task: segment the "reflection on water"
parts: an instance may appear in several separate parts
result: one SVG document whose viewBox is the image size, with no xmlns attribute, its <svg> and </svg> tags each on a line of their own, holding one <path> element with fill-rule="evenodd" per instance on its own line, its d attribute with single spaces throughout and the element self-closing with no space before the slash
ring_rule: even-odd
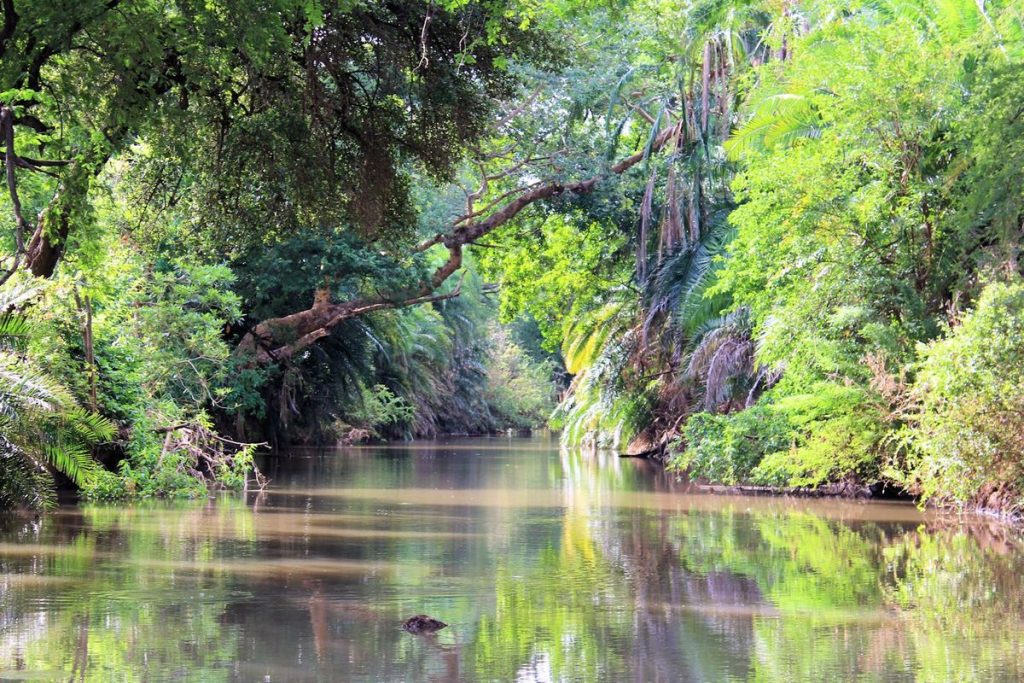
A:
<svg viewBox="0 0 1024 683">
<path fill-rule="evenodd" d="M 797 499 L 727 497 L 695 494 L 643 462 L 562 452 L 542 440 L 491 439 L 303 454 L 268 461 L 274 487 L 258 499 L 225 498 L 181 505 L 67 508 L 34 521 L 12 520 L 0 530 L 0 680 L 80 681 L 567 681 L 1020 680 L 1024 672 L 1024 554 L 1016 536 L 1005 528 L 925 516 L 909 505 Z M 434 637 L 411 636 L 399 629 L 403 618 L 421 612 L 438 617 L 452 625 Z"/>
</svg>

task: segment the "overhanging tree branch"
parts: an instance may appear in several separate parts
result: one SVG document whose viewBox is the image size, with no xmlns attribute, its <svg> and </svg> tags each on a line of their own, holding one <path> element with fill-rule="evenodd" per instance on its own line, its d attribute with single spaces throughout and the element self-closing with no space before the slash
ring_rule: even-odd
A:
<svg viewBox="0 0 1024 683">
<path fill-rule="evenodd" d="M 435 294 L 448 279 L 462 267 L 463 248 L 512 220 L 523 210 L 535 203 L 568 193 L 585 194 L 593 191 L 602 180 L 612 175 L 621 175 L 661 149 L 671 141 L 679 139 L 681 122 L 660 131 L 649 147 L 617 162 L 602 173 L 580 181 L 568 182 L 551 181 L 537 185 L 525 191 L 484 218 L 457 223 L 412 248 L 412 253 L 422 253 L 435 246 L 444 246 L 448 251 L 448 258 L 422 283 L 392 296 L 378 295 L 333 303 L 325 290 L 317 290 L 312 308 L 278 318 L 268 319 L 258 324 L 245 335 L 236 349 L 236 353 L 246 358 L 249 363 L 263 365 L 287 360 L 325 336 L 341 322 L 377 310 L 400 308 L 454 298 L 461 291 L 461 284 L 449 293 Z"/>
</svg>

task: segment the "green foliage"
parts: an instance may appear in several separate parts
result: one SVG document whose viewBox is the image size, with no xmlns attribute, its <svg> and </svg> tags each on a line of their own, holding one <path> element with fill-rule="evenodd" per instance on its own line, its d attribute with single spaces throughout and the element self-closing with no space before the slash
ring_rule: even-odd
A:
<svg viewBox="0 0 1024 683">
<path fill-rule="evenodd" d="M 882 443 L 888 432 L 877 397 L 873 399 L 858 387 L 824 382 L 813 385 L 808 393 L 786 395 L 785 382 L 766 399 L 752 407 L 733 414 L 696 413 L 688 419 L 681 438 L 674 443 L 672 466 L 693 476 L 728 484 L 752 483 L 775 486 L 812 487 L 849 478 L 867 482 L 877 477 L 884 453 Z"/>
<path fill-rule="evenodd" d="M 114 427 L 108 420 L 81 407 L 67 388 L 25 352 L 38 330 L 30 319 L 16 311 L 33 297 L 30 291 L 13 289 L 0 291 L 0 424 L 0 506 L 6 509 L 17 507 L 44 508 L 52 503 L 53 483 L 46 468 L 51 468 L 81 486 L 91 484 L 100 469 L 90 454 L 90 446 L 113 438 Z"/>
<path fill-rule="evenodd" d="M 195 499 L 207 496 L 207 488 L 201 480 L 188 472 L 189 461 L 183 453 L 175 451 L 161 455 L 160 439 L 135 438 L 127 446 L 129 457 L 121 462 L 117 472 L 104 471 L 84 493 L 86 499 L 111 501 L 153 497 L 161 497 Z"/>
<path fill-rule="evenodd" d="M 364 390 L 361 410 L 356 413 L 357 418 L 374 427 L 405 424 L 411 421 L 413 417 L 413 409 L 403 398 L 394 395 L 386 386 L 376 384 L 371 390 Z"/>
<path fill-rule="evenodd" d="M 149 495 L 194 497 L 207 491 L 206 485 L 240 487 L 252 470 L 251 454 L 245 448 L 209 467 L 196 465 L 196 453 L 168 447 L 160 430 L 184 423 L 200 423 L 210 432 L 214 426 L 203 417 L 204 411 L 230 408 L 239 400 L 227 382 L 243 382 L 248 376 L 232 374 L 231 351 L 223 335 L 224 328 L 241 317 L 240 298 L 232 291 L 235 275 L 223 265 L 198 262 L 186 257 L 147 253 L 124 241 L 120 228 L 125 206 L 114 197 L 97 203 L 98 226 L 94 246 L 103 252 L 102 268 L 86 261 L 79 272 L 58 274 L 25 315 L 41 331 L 25 344 L 24 366 L 44 365 L 66 380 L 68 394 L 81 402 L 96 402 L 96 408 L 119 425 L 114 473 L 94 467 L 91 475 L 75 482 L 86 496 L 102 498 Z"/>
<path fill-rule="evenodd" d="M 35 227 L 62 264 L 37 306 L 23 315 L 39 332 L 17 350 L 22 394 L 65 407 L 90 404 L 123 428 L 121 470 L 85 487 L 107 496 L 122 482 L 145 495 L 197 494 L 192 477 L 238 486 L 248 455 L 215 451 L 236 465 L 198 465 L 218 426 L 273 443 L 425 437 L 533 426 L 550 413 L 554 385 L 562 393 L 551 420 L 569 445 L 657 447 L 682 433 L 680 465 L 705 479 L 811 486 L 846 478 L 895 478 L 927 496 L 964 502 L 1004 486 L 1016 492 L 1022 476 L 1004 452 L 1015 452 L 1011 387 L 971 387 L 936 378 L 974 373 L 988 352 L 968 326 L 994 306 L 983 283 L 1018 278 L 1024 179 L 1024 37 L 1018 3 L 906 0 L 879 2 L 715 0 L 688 3 L 420 2 L 140 2 L 125 6 L 88 0 L 69 10 L 59 3 L 15 1 L 19 18 L 0 45 L 0 100 L 12 109 L 21 213 L 39 220 L 18 233 L 12 211 L 2 213 L 6 234 L 29 239 Z M 72 473 L 85 451 L 64 445 L 45 457 Z M 937 355 L 947 342 L 965 348 L 963 365 L 942 367 Z M 4 238 L 0 266 L 15 259 L 15 240 Z M 20 338 L 18 317 L 2 320 L 7 338 Z M 168 427 L 190 424 L 203 446 Z M 61 378 L 61 400 L 42 375 Z M 501 227 L 460 242 L 490 221 Z M 443 269 L 447 246 L 460 274 Z M 911 393 L 921 402 L 917 415 L 906 410 Z M 88 416 L 74 418 L 88 443 Z"/>
<path fill-rule="evenodd" d="M 733 236 L 731 226 L 719 215 L 700 239 L 690 245 L 685 245 L 666 255 L 645 284 L 646 312 L 644 324 L 649 331 L 660 322 L 667 327 L 669 332 L 677 332 L 673 340 L 700 337 L 703 330 L 728 303 L 727 297 L 712 296 L 708 290 L 723 259 L 725 248 Z"/>
<path fill-rule="evenodd" d="M 441 315 L 427 308 L 397 314 L 401 334 L 396 337 L 382 335 L 379 339 L 383 348 L 376 366 L 357 378 L 360 394 L 356 401 L 337 403 L 333 408 L 339 415 L 332 426 L 332 436 L 345 442 L 398 437 L 434 436 L 439 433 L 489 433 L 511 428 L 526 429 L 543 425 L 552 409 L 552 372 L 549 363 L 532 358 L 510 338 L 509 331 L 492 319 L 475 320 L 468 329 L 448 327 L 450 310 Z M 361 385 L 374 377 L 393 383 L 394 389 L 385 384 Z M 425 337 L 432 329 L 443 336 L 439 339 Z"/>
<path fill-rule="evenodd" d="M 1016 154 L 1011 132 L 1017 123 L 994 86 L 1016 71 L 1019 32 L 1011 29 L 1002 37 L 994 27 L 1013 24 L 1013 12 L 968 2 L 924 3 L 909 1 L 880 5 L 870 3 L 836 14 L 829 3 L 808 3 L 805 29 L 786 38 L 793 53 L 760 66 L 744 107 L 744 120 L 725 147 L 741 167 L 733 185 L 739 205 L 728 217 L 736 231 L 708 292 L 749 313 L 756 347 L 755 362 L 784 371 L 781 383 L 765 395 L 766 408 L 784 419 L 792 433 L 790 447 L 773 451 L 754 447 L 756 432 L 741 417 L 755 408 L 729 416 L 691 418 L 686 431 L 697 441 L 687 444 L 695 472 L 714 451 L 704 443 L 727 443 L 727 434 L 749 434 L 753 451 L 736 456 L 748 481 L 811 487 L 849 477 L 864 481 L 887 475 L 923 491 L 920 476 L 881 471 L 903 447 L 895 435 L 907 419 L 903 379 L 907 373 L 927 395 L 927 364 L 936 365 L 937 355 L 914 365 L 922 349 L 943 348 L 944 319 L 977 292 L 978 275 L 1006 263 L 1018 240 L 1007 235 L 1005 219 L 1016 212 L 1016 192 L 1003 193 L 990 178 L 1018 167 L 1006 156 Z M 928 496 L 947 489 L 963 501 L 982 485 L 934 459 L 934 471 L 949 473 L 940 485 L 932 473 Z M 957 458 L 964 446 L 949 440 L 940 448 L 937 426 L 929 457 Z M 968 440 L 966 425 L 985 423 L 965 408 L 957 425 Z M 965 365 L 945 370 L 950 378 L 981 360 L 965 351 Z M 720 465 L 717 476 L 742 480 Z M 998 463 L 991 451 L 973 461 Z M 989 487 L 1002 480 L 990 473 L 985 481 Z"/>
<path fill-rule="evenodd" d="M 552 369 L 549 363 L 537 361 L 530 357 L 524 349 L 510 339 L 509 331 L 492 324 L 490 338 L 492 346 L 487 368 L 486 399 L 491 412 L 500 428 L 532 428 L 545 424 L 554 407 L 553 394 Z"/>
<path fill-rule="evenodd" d="M 807 388 L 808 392 L 777 398 L 774 407 L 778 413 L 785 416 L 794 434 L 792 449 L 767 454 L 753 473 L 754 479 L 760 482 L 778 485 L 810 487 L 850 478 L 860 481 L 872 481 L 877 478 L 884 453 L 882 448 L 887 428 L 877 400 L 858 386 L 821 382 Z"/>
<path fill-rule="evenodd" d="M 527 313 L 539 324 L 546 348 L 558 348 L 567 337 L 575 336 L 579 330 L 568 331 L 567 325 L 578 326 L 589 317 L 616 281 L 626 283 L 630 272 L 621 265 L 626 238 L 616 229 L 578 214 L 553 214 L 525 223 L 522 235 L 516 235 L 510 248 L 499 251 L 485 250 L 480 257 L 484 272 L 495 276 L 501 287 L 501 313 L 503 320 L 509 321 L 523 313 Z M 539 245 L 535 235 L 538 231 L 541 236 Z"/>
<path fill-rule="evenodd" d="M 583 371 L 575 377 L 568 393 L 552 416 L 551 426 L 562 430 L 562 442 L 566 445 L 617 449 L 626 447 L 650 422 L 657 384 L 649 382 L 645 392 L 636 390 L 633 385 L 635 367 L 631 366 L 639 341 L 639 335 L 635 330 L 615 328 L 628 321 L 622 308 L 615 308 L 615 316 L 606 319 L 589 338 L 593 340 L 596 333 L 601 343 L 571 344 L 566 352 L 567 368 L 581 367 Z M 573 348 L 581 348 L 587 353 L 594 353 L 592 359 L 588 357 L 586 366 L 575 365 L 579 358 Z"/>
<path fill-rule="evenodd" d="M 641 435 L 669 431 L 705 392 L 707 372 L 687 373 L 688 360 L 709 325 L 730 303 L 729 295 L 707 295 L 732 228 L 724 219 L 733 204 L 728 185 L 733 170 L 721 147 L 735 113 L 737 85 L 750 60 L 764 58 L 758 32 L 766 18 L 749 3 L 629 4 L 628 17 L 594 8 L 576 22 L 583 41 L 554 93 L 548 80 L 537 84 L 550 102 L 537 108 L 540 120 L 558 119 L 565 132 L 559 137 L 558 168 L 569 178 L 600 177 L 602 182 L 591 193 L 566 198 L 541 215 L 534 214 L 501 231 L 502 249 L 483 254 L 484 265 L 501 278 L 502 314 L 507 320 L 527 310 L 539 322 L 548 348 L 561 348 L 568 372 L 576 376 L 551 424 L 562 429 L 564 443 L 620 447 Z M 714 365 L 712 395 L 729 385 L 745 398 L 742 375 L 755 374 L 749 335 L 744 334 L 740 363 Z M 607 164 L 631 152 L 642 161 L 620 178 L 607 178 Z M 672 135 L 659 151 L 654 145 Z"/>
<path fill-rule="evenodd" d="M 676 441 L 671 448 L 676 451 L 670 462 L 670 468 L 687 472 L 690 476 L 727 484 L 738 484 L 753 481 L 760 483 L 767 477 L 763 475 L 753 476 L 765 456 L 779 452 L 787 452 L 795 435 L 785 414 L 770 405 L 760 405 L 733 415 L 724 415 L 702 412 L 692 415 L 687 422 L 683 434 L 684 442 Z"/>
<path fill-rule="evenodd" d="M 70 9 L 62 1 L 11 2 L 17 18 L 0 49 L 0 95 L 16 108 L 19 152 L 29 157 L 66 159 L 74 163 L 54 170 L 54 179 L 29 173 L 47 189 L 64 189 L 51 208 L 56 217 L 73 205 L 76 222 L 67 239 L 82 244 L 92 223 L 88 179 L 115 155 L 142 171 L 132 179 L 133 222 L 155 240 L 223 255 L 273 238 L 349 223 L 368 235 L 411 235 L 410 162 L 436 177 L 451 177 L 467 146 L 479 138 L 490 119 L 492 98 L 511 95 L 516 82 L 507 65 L 522 56 L 541 62 L 558 59 L 544 32 L 525 29 L 536 11 L 518 2 L 464 2 L 429 5 L 414 0 L 390 3 L 239 0 L 231 3 L 135 2 L 128 8 L 98 0 L 83 0 Z M 37 200 L 49 205 L 51 192 L 42 191 Z M 428 16 L 429 33 L 421 35 Z"/>
<path fill-rule="evenodd" d="M 385 312 L 333 328 L 330 338 L 293 361 L 255 369 L 231 349 L 259 321 L 310 306 L 314 289 L 326 289 L 336 300 L 419 285 L 437 265 L 437 253 L 409 254 L 421 228 L 437 230 L 418 221 L 424 190 L 454 180 L 471 148 L 491 130 L 499 102 L 518 93 L 519 77 L 512 64 L 556 65 L 561 49 L 533 27 L 550 23 L 547 8 L 520 2 L 323 3 L 318 0 L 194 4 L 189 2 L 79 3 L 72 9 L 59 2 L 12 2 L 3 6 L 4 36 L 0 41 L 0 99 L 13 109 L 18 200 L 25 216 L 39 216 L 40 235 L 52 256 L 48 268 L 32 262 L 33 274 L 54 277 L 55 285 L 32 314 L 44 331 L 26 353 L 67 381 L 69 395 L 86 398 L 121 425 L 123 461 L 93 493 L 108 495 L 121 479 L 137 495 L 198 493 L 187 477 L 238 483 L 242 465 L 218 474 L 216 466 L 198 467 L 189 448 L 168 447 L 156 436 L 178 423 L 197 425 L 192 431 L 214 432 L 204 415 L 212 414 L 221 430 L 231 424 L 245 433 L 265 432 L 274 443 L 316 439 L 335 420 L 354 417 L 387 437 L 488 430 L 521 415 L 492 416 L 485 391 L 490 351 L 485 340 L 487 322 L 494 316 L 478 281 L 468 283 L 466 300 L 387 315 Z M 22 246 L 37 225 L 14 228 L 14 211 L 4 211 L 0 266 L 26 261 Z"/>
<path fill-rule="evenodd" d="M 1010 283 L 993 283 L 984 288 L 975 308 L 965 315 L 946 337 L 922 347 L 916 388 L 919 413 L 906 434 L 911 444 L 909 460 L 896 475 L 909 487 L 919 490 L 926 499 L 946 500 L 961 506 L 971 503 L 994 506 L 1012 514 L 1024 509 L 1024 464 L 1019 456 L 1024 449 L 1024 299 L 1024 284 L 1016 277 Z"/>
<path fill-rule="evenodd" d="M 430 305 L 377 313 L 338 326 L 316 349 L 255 387 L 238 385 L 234 397 L 240 400 L 256 389 L 271 408 L 268 417 L 281 437 L 305 442 L 426 437 L 447 433 L 487 433 L 513 427 L 537 426 L 545 416 L 537 398 L 550 392 L 551 371 L 516 351 L 510 351 L 505 329 L 494 325 L 496 312 L 476 275 L 463 278 L 460 297 Z M 273 280 L 253 279 L 256 291 L 280 292 Z M 402 406 L 401 415 L 393 415 L 384 405 Z M 260 407 L 261 400 L 250 400 L 250 405 Z"/>
<path fill-rule="evenodd" d="M 407 427 L 415 418 L 415 409 L 404 398 L 397 396 L 386 386 L 379 384 L 369 388 L 362 388 L 359 403 L 346 413 L 346 422 L 337 421 L 331 428 L 341 442 L 354 442 L 381 438 L 384 429 L 401 429 Z"/>
<path fill-rule="evenodd" d="M 134 420 L 130 436 L 125 446 L 126 457 L 119 463 L 117 472 L 103 471 L 82 491 L 88 499 L 109 500 L 158 497 L 169 498 L 198 498 L 207 496 L 211 490 L 240 490 L 245 488 L 255 468 L 254 459 L 255 445 L 231 442 L 217 435 L 208 416 L 202 413 L 185 420 L 180 408 L 169 400 L 148 407 L 147 413 Z"/>
</svg>

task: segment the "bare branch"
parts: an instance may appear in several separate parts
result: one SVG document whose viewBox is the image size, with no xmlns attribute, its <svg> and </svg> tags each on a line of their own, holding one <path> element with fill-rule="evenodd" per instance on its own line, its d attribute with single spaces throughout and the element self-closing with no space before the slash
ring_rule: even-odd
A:
<svg viewBox="0 0 1024 683">
<path fill-rule="evenodd" d="M 443 243 L 445 236 L 442 232 L 437 234 L 418 243 L 413 249 L 413 253 L 421 253 L 434 246 Z"/>
<path fill-rule="evenodd" d="M 640 105 L 630 105 L 631 109 L 638 114 L 649 124 L 652 125 L 655 123 L 655 118 Z"/>
<path fill-rule="evenodd" d="M 526 186 L 513 188 L 500 195 L 483 208 L 464 215 L 456 219 L 453 224 L 454 227 L 485 214 L 503 201 L 514 195 L 527 191 L 540 184 L 539 182 Z"/>
<path fill-rule="evenodd" d="M 541 92 L 541 88 L 537 88 L 516 108 L 508 112 L 498 121 L 496 125 L 499 130 L 516 118 L 532 105 Z"/>
<path fill-rule="evenodd" d="M 486 176 L 488 181 L 495 181 L 509 176 L 529 165 L 538 163 L 544 161 L 550 161 L 567 150 L 562 149 L 547 155 L 535 157 L 526 158 L 510 167 Z"/>
<path fill-rule="evenodd" d="M 431 7 L 426 16 L 422 25 L 420 38 L 421 58 L 416 68 L 418 70 L 429 66 L 429 26 L 433 19 L 433 8 Z"/>
<path fill-rule="evenodd" d="M 481 183 L 479 188 L 472 192 L 466 192 L 466 213 L 454 220 L 453 227 L 485 213 L 502 201 L 512 195 L 525 190 L 539 183 L 534 183 L 525 187 L 514 188 L 506 192 L 488 204 L 485 208 L 478 210 L 474 209 L 474 203 L 482 198 L 489 190 L 491 181 L 496 181 L 510 176 L 530 165 L 545 161 L 550 161 L 560 154 L 562 154 L 567 150 L 561 149 L 550 154 L 537 157 L 528 157 L 502 170 L 492 173 L 486 171 L 483 160 L 478 160 L 474 162 L 480 170 Z"/>
<path fill-rule="evenodd" d="M 31 170 L 41 170 L 42 167 L 62 167 L 71 164 L 71 160 L 53 160 L 37 159 L 18 155 L 15 159 L 16 164 L 21 168 L 25 168 Z M 6 149 L 2 151 L 6 156 Z"/>
<path fill-rule="evenodd" d="M 485 152 L 480 148 L 475 146 L 469 147 L 478 161 L 487 161 L 502 158 L 506 158 L 513 154 L 515 150 L 515 146 L 510 144 L 503 148 L 490 152 Z"/>
<path fill-rule="evenodd" d="M 21 126 L 28 128 L 38 133 L 44 134 L 52 132 L 53 128 L 42 121 L 42 120 L 35 116 L 25 114 L 15 117 L 15 124 Z"/>
</svg>

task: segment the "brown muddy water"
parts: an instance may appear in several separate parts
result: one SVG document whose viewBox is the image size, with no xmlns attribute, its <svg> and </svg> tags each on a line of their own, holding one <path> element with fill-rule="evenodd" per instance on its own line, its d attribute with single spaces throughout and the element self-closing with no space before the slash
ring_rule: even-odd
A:
<svg viewBox="0 0 1024 683">
<path fill-rule="evenodd" d="M 8 521 L 0 530 L 0 681 L 517 681 L 832 681 L 837 680 L 1006 681 L 1024 679 L 1024 552 L 1014 532 L 994 523 L 924 515 L 909 504 L 708 495 L 688 492 L 685 485 L 645 462 L 561 451 L 547 439 L 493 438 L 321 452 L 300 451 L 266 461 L 272 484 L 267 493 L 174 504 L 66 507 L 35 521 Z M 400 630 L 405 617 L 425 612 L 451 625 L 435 636 L 414 636 Z"/>
</svg>

